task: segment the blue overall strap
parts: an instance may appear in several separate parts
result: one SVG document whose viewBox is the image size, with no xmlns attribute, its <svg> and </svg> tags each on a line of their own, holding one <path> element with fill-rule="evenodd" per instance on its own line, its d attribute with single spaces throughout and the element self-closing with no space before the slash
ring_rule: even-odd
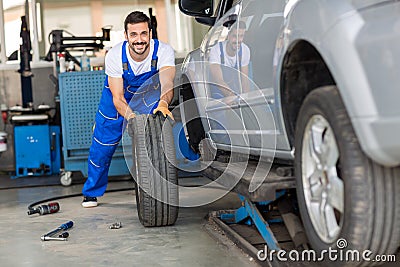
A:
<svg viewBox="0 0 400 267">
<path fill-rule="evenodd" d="M 127 41 L 124 41 L 123 45 L 122 46 L 122 67 L 124 74 L 130 70 L 130 65 L 129 65 L 127 56 L 126 51 L 126 47 Z"/>
<path fill-rule="evenodd" d="M 220 60 L 222 65 L 224 65 L 225 62 L 224 57 L 223 47 L 222 42 L 219 42 L 220 54 Z M 240 70 L 242 65 L 242 44 L 241 44 L 238 55 L 239 57 L 239 69 L 237 70 Z M 235 67 L 235 69 L 237 65 L 238 65 L 236 61 Z"/>
<path fill-rule="evenodd" d="M 220 54 L 220 61 L 223 66 L 225 62 L 224 59 L 223 47 L 222 42 L 219 42 Z"/>
<path fill-rule="evenodd" d="M 133 69 L 132 71 L 130 64 L 128 62 L 128 60 L 126 52 L 126 47 L 127 41 L 124 41 L 122 48 L 122 68 L 124 73 L 129 71 L 129 72 L 133 73 Z M 158 58 L 157 53 L 158 53 L 159 41 L 156 39 L 154 39 L 154 50 L 152 55 L 151 68 L 152 71 L 156 71 L 157 69 Z"/>
<path fill-rule="evenodd" d="M 151 69 L 152 71 L 156 71 L 157 70 L 158 56 L 157 56 L 159 44 L 159 40 L 157 39 L 153 39 L 154 41 L 154 48 L 152 56 L 151 65 Z"/>
<path fill-rule="evenodd" d="M 240 46 L 238 57 L 239 55 L 239 69 L 237 70 L 241 70 L 242 64 L 242 43 Z"/>
</svg>

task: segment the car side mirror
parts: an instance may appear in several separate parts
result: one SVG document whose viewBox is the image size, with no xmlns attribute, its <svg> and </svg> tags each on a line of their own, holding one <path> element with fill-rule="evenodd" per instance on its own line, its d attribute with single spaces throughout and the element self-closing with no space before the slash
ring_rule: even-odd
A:
<svg viewBox="0 0 400 267">
<path fill-rule="evenodd" d="M 213 14 L 213 0 L 179 0 L 179 7 L 181 11 L 182 12 L 187 15 L 191 16 L 200 17 L 211 17 Z"/>
</svg>

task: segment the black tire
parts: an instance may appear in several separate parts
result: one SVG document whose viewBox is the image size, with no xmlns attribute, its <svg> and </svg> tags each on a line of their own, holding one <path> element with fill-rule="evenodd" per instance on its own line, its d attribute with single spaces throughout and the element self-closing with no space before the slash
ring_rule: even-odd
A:
<svg viewBox="0 0 400 267">
<path fill-rule="evenodd" d="M 329 247 L 335 248 L 338 238 L 344 238 L 347 242 L 347 249 L 354 249 L 361 252 L 367 250 L 372 251 L 371 260 L 376 255 L 382 255 L 395 254 L 400 242 L 400 167 L 394 168 L 388 168 L 375 163 L 365 155 L 361 149 L 349 118 L 336 86 L 328 86 L 315 89 L 307 96 L 300 110 L 296 126 L 295 145 L 296 152 L 295 159 L 295 171 L 297 182 L 297 193 L 300 211 L 307 236 L 313 249 L 320 251 Z M 329 123 L 338 148 L 339 156 L 336 165 L 337 175 L 343 180 L 344 204 L 343 213 L 339 235 L 333 242 L 328 243 L 321 239 L 315 228 L 306 205 L 305 191 L 302 176 L 302 163 L 303 141 L 308 122 L 316 115 L 320 115 Z M 345 264 L 343 261 L 338 264 Z"/>
<path fill-rule="evenodd" d="M 181 113 L 183 112 L 183 118 L 185 118 L 184 125 L 186 129 L 188 136 L 188 142 L 191 147 L 196 153 L 200 152 L 199 146 L 201 141 L 205 138 L 205 132 L 203 127 L 202 122 L 198 108 L 191 85 L 187 78 L 183 77 L 182 85 L 179 92 L 181 97 L 180 98 L 182 106 Z"/>
<path fill-rule="evenodd" d="M 178 215 L 179 196 L 178 191 L 178 177 L 176 167 L 176 157 L 171 123 L 167 120 L 161 119 L 159 115 L 155 116 L 151 115 L 138 115 L 135 119 L 131 120 L 129 125 L 132 136 L 132 151 L 133 161 L 132 173 L 136 183 L 135 190 L 138 214 L 140 222 L 146 227 L 163 226 L 173 225 L 176 222 Z"/>
</svg>

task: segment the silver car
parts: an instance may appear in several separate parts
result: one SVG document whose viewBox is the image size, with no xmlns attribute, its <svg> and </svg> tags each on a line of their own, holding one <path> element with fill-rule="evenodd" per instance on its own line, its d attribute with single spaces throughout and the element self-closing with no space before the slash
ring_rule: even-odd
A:
<svg viewBox="0 0 400 267">
<path fill-rule="evenodd" d="M 217 153 L 229 152 L 246 155 L 261 162 L 283 162 L 294 166 L 297 196 L 301 215 L 309 242 L 314 249 L 319 250 L 335 247 L 340 238 L 346 239 L 351 249 L 372 251 L 374 255 L 395 253 L 400 242 L 400 83 L 400 2 L 387 0 L 241 0 L 222 0 L 216 5 L 210 0 L 179 0 L 181 12 L 195 17 L 198 22 L 211 26 L 200 47 L 187 55 L 182 67 L 182 86 L 180 93 L 181 101 L 192 101 L 191 105 L 183 105 L 181 111 L 190 146 L 208 156 L 203 144 L 217 149 Z"/>
</svg>

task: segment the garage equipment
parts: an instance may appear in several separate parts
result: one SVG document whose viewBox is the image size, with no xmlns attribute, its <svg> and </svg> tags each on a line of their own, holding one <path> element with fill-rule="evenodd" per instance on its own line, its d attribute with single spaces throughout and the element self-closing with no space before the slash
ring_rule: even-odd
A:
<svg viewBox="0 0 400 267">
<path fill-rule="evenodd" d="M 201 173 L 207 177 L 214 181 L 223 174 L 227 179 L 219 179 L 219 183 L 221 183 L 228 188 L 231 188 L 231 182 L 238 181 L 236 185 L 231 190 L 237 193 L 242 203 L 241 207 L 235 210 L 219 211 L 213 213 L 210 217 L 216 223 L 238 244 L 242 245 L 253 257 L 257 258 L 257 251 L 256 247 L 265 243 L 268 249 L 278 251 L 282 249 L 289 249 L 306 248 L 308 242 L 302 225 L 295 207 L 297 206 L 293 199 L 293 191 L 295 188 L 295 178 L 292 170 L 289 166 L 276 163 L 269 168 L 255 160 L 242 160 L 234 155 L 229 164 L 223 162 L 223 155 L 219 155 L 216 160 L 206 169 Z M 265 173 L 269 173 L 262 184 L 254 191 L 250 192 L 249 189 L 252 179 L 259 180 Z M 255 239 L 254 246 L 248 242 L 244 242 L 246 238 L 241 236 L 249 235 L 251 240 Z"/>
<path fill-rule="evenodd" d="M 255 203 L 251 202 L 243 196 L 239 195 L 239 197 L 243 204 L 243 206 L 238 209 L 232 214 L 231 213 L 225 214 L 221 214 L 220 217 L 222 220 L 228 223 L 239 223 L 247 221 L 248 224 L 254 223 L 258 230 L 261 235 L 266 242 L 269 248 L 277 251 L 280 250 L 279 245 L 272 232 L 269 226 L 269 222 L 270 223 L 278 222 L 275 219 L 265 220 L 261 213 L 258 209 L 270 204 L 273 201 L 267 201 Z M 278 198 L 285 194 L 285 190 L 277 192 L 277 198 Z"/>
<path fill-rule="evenodd" d="M 3 152 L 7 151 L 7 133 L 0 131 L 0 155 Z"/>
<path fill-rule="evenodd" d="M 73 227 L 73 223 L 72 221 L 68 221 L 68 222 L 61 225 L 59 227 L 52 231 L 42 236 L 41 235 L 41 240 L 44 241 L 56 240 L 61 241 L 66 241 L 68 236 L 69 236 L 68 232 L 65 232 L 60 235 L 62 236 L 56 237 L 52 237 L 56 234 L 62 231 L 64 231 Z"/>
<path fill-rule="evenodd" d="M 30 63 L 32 57 L 31 52 L 30 34 L 27 22 L 25 16 L 21 16 L 21 28 L 20 35 L 22 42 L 20 46 L 20 68 L 18 71 L 21 77 L 22 101 L 22 106 L 16 106 L 7 110 L 2 107 L 2 117 L 3 121 L 7 120 L 9 112 L 10 116 L 10 121 L 14 126 L 14 143 L 15 169 L 16 175 L 11 178 L 29 176 L 34 176 L 49 175 L 59 173 L 61 165 L 60 140 L 60 126 L 50 125 L 49 106 L 41 105 L 35 110 L 33 106 L 32 85 L 31 79 L 33 75 L 31 70 Z"/>
<path fill-rule="evenodd" d="M 33 102 L 32 89 L 32 77 L 33 75 L 31 70 L 30 63 L 32 57 L 31 52 L 31 48 L 30 33 L 26 19 L 26 16 L 21 16 L 21 27 L 20 36 L 22 40 L 22 44 L 20 46 L 20 68 L 18 71 L 21 75 L 22 102 L 24 108 L 31 106 Z"/>
<path fill-rule="evenodd" d="M 103 42 L 106 41 L 110 41 L 110 27 L 102 27 L 102 36 L 99 37 L 95 36 L 73 36 L 75 35 L 68 36 L 64 36 L 64 33 L 71 34 L 63 30 L 52 30 L 49 35 L 49 39 L 51 39 L 50 48 L 46 56 L 45 60 L 52 61 L 57 59 L 56 54 L 64 51 L 66 57 L 66 61 L 72 60 L 75 64 L 80 65 L 79 60 L 69 53 L 67 49 L 83 48 L 87 50 L 91 49 L 97 51 L 104 47 Z"/>
<path fill-rule="evenodd" d="M 27 213 L 29 215 L 35 214 L 38 213 L 41 215 L 49 214 L 58 212 L 60 209 L 59 203 L 57 202 L 53 202 L 46 205 L 41 205 L 36 208 L 29 209 Z"/>
<path fill-rule="evenodd" d="M 37 176 L 57 174 L 60 172 L 61 162 L 60 139 L 60 127 L 58 126 L 49 124 L 49 116 L 41 111 L 34 111 L 29 108 L 27 109 L 13 109 L 14 116 L 12 115 L 10 120 L 14 127 L 14 141 L 15 169 L 16 175 L 11 178 L 15 178 L 27 176 Z M 39 112 L 36 114 L 30 114 L 35 112 Z"/>
</svg>

